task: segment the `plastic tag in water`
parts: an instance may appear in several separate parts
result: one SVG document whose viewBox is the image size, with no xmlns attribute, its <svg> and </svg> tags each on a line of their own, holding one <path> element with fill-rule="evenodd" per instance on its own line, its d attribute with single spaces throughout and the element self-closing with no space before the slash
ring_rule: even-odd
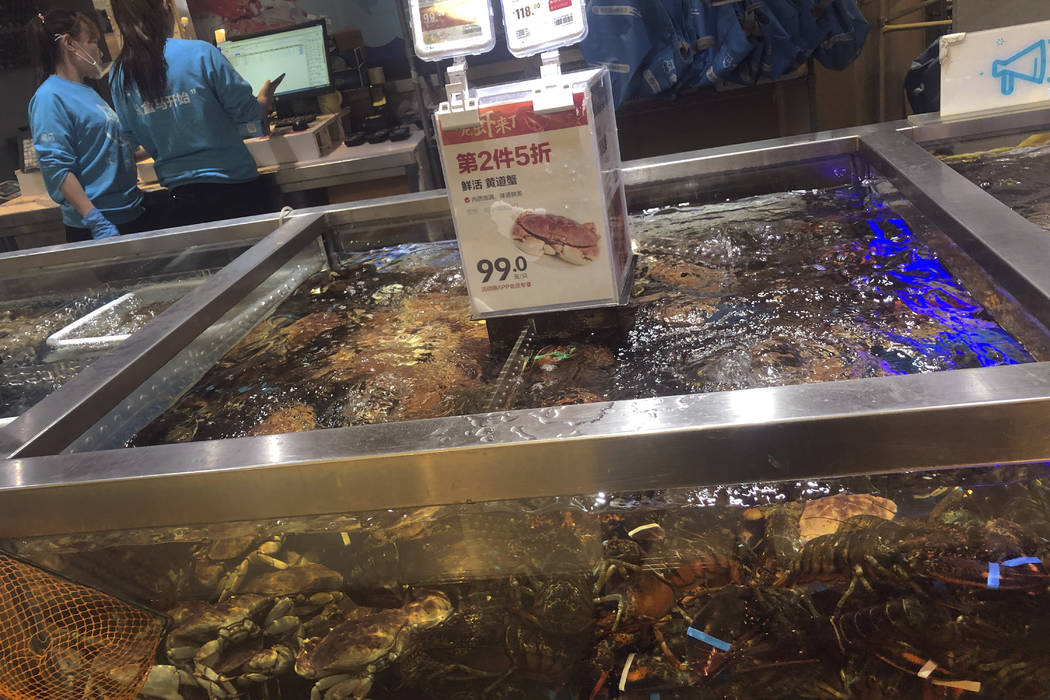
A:
<svg viewBox="0 0 1050 700">
<path fill-rule="evenodd" d="M 724 652 L 728 652 L 731 648 L 731 644 L 710 635 L 691 626 L 687 631 L 687 635 Z"/>
</svg>

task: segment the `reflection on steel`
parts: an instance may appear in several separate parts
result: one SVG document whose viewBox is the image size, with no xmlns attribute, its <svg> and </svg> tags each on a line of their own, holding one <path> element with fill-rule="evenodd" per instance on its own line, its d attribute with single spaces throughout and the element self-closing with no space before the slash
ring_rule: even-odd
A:
<svg viewBox="0 0 1050 700">
<path fill-rule="evenodd" d="M 9 537 L 216 522 L 488 500 L 819 477 L 998 462 L 1050 459 L 1050 363 L 970 370 L 499 413 L 269 436 L 14 460 L 0 476 L 0 537 Z"/>
<path fill-rule="evenodd" d="M 96 362 L 24 414 L 0 433 L 0 450 L 9 457 L 45 454 L 60 444 L 64 447 L 68 445 L 150 376 L 157 369 L 217 320 L 243 297 L 321 233 L 323 216 L 319 213 L 297 217 L 275 231 L 261 243 L 240 256 L 235 261 L 157 316 L 154 322 L 133 335 L 119 347 Z"/>
<path fill-rule="evenodd" d="M 1050 268 L 1046 264 L 1050 257 L 1050 238 L 1044 230 L 1020 216 L 927 152 L 905 136 L 891 131 L 864 135 L 862 139 L 865 154 L 879 170 L 893 181 L 904 195 L 982 267 L 1031 314 L 1050 327 Z"/>
<path fill-rule="evenodd" d="M 215 246 L 240 241 L 257 242 L 272 232 L 279 222 L 279 213 L 273 213 L 188 227 L 173 228 L 97 241 L 29 249 L 0 255 L 0 276 L 22 273 L 35 269 L 132 259 L 141 256 L 155 256 L 169 252 L 184 251 L 195 246 Z M 335 227 L 381 221 L 393 218 L 447 216 L 449 211 L 447 196 L 443 189 L 427 192 L 335 205 L 296 210 L 299 217 L 323 214 L 329 224 Z"/>
<path fill-rule="evenodd" d="M 1000 110 L 994 113 L 970 117 L 960 117 L 945 121 L 937 114 L 912 116 L 908 120 L 914 125 L 909 128 L 901 128 L 915 141 L 922 144 L 930 144 L 950 140 L 958 140 L 978 136 L 992 136 L 1003 133 L 1050 129 L 1050 107 L 1039 106 L 1029 109 Z"/>
</svg>

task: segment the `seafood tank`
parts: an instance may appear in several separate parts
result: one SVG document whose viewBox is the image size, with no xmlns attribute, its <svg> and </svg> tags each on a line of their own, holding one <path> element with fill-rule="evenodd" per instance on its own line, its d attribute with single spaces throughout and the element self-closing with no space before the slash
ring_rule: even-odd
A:
<svg viewBox="0 0 1050 700">
<path fill-rule="evenodd" d="M 31 302 L 4 303 L 0 308 L 0 362 L 3 366 L 3 377 L 0 381 L 0 416 L 17 416 L 56 389 L 66 380 L 83 368 L 76 362 L 63 362 L 48 366 L 42 361 L 47 337 L 73 321 L 114 298 L 117 294 L 99 294 L 79 299 L 36 299 Z"/>
<path fill-rule="evenodd" d="M 141 662 L 142 698 L 655 698 L 871 698 L 1044 697 L 1050 687 L 1048 577 L 1043 564 L 1050 548 L 1050 464 L 1033 464 L 821 480 L 526 500 L 10 541 L 4 547 L 39 566 L 166 614 L 167 630 L 155 659 Z M 81 687 L 96 683 L 91 647 L 66 634 L 46 650 L 58 660 L 46 672 Z"/>
<path fill-rule="evenodd" d="M 27 410 L 81 371 L 109 345 L 96 347 L 83 343 L 76 343 L 71 347 L 58 349 L 48 342 L 64 330 L 123 297 L 153 286 L 147 282 L 135 285 L 105 284 L 72 298 L 68 293 L 0 303 L 0 364 L 4 365 L 0 385 L 0 416 L 16 416 Z M 123 338 L 146 324 L 178 298 L 174 298 L 120 313 L 112 312 L 104 315 L 90 330 L 93 334 Z"/>
<path fill-rule="evenodd" d="M 509 407 L 528 408 L 1031 362 L 1027 350 L 996 323 L 897 214 L 863 186 L 823 190 L 794 191 L 698 206 L 681 205 L 633 214 L 630 225 L 639 256 L 631 303 L 623 313 L 625 331 L 614 334 L 586 330 L 533 348 Z M 504 357 L 490 347 L 484 324 L 472 322 L 454 242 L 407 245 L 349 256 L 339 270 L 319 272 L 300 287 L 164 413 L 129 441 L 134 446 L 278 433 L 482 412 Z"/>
<path fill-rule="evenodd" d="M 1050 231 L 1050 190 L 1048 186 L 1047 173 L 1050 166 L 1050 133 L 1040 133 L 1031 135 L 999 138 L 991 141 L 953 143 L 933 147 L 933 152 L 952 168 L 1036 225 Z"/>
</svg>

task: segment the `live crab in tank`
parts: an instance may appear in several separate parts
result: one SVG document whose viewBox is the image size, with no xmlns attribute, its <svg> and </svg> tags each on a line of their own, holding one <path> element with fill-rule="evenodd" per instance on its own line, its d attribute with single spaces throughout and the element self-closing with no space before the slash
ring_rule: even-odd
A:
<svg viewBox="0 0 1050 700">
<path fill-rule="evenodd" d="M 445 416 L 481 408 L 487 377 L 499 369 L 493 360 L 484 324 L 470 319 L 469 303 L 462 287 L 430 292 L 433 270 L 413 270 L 420 283 L 407 274 L 370 276 L 367 266 L 338 272 L 321 272 L 308 279 L 270 318 L 257 325 L 208 372 L 176 405 L 133 438 L 131 445 L 288 433 L 324 428 Z"/>
</svg>

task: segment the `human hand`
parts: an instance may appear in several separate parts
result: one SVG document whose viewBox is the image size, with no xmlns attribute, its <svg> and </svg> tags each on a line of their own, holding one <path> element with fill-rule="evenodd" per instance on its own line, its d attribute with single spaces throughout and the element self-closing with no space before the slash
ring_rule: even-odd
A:
<svg viewBox="0 0 1050 700">
<path fill-rule="evenodd" d="M 262 106 L 264 115 L 272 111 L 274 107 L 274 92 L 283 80 L 286 75 L 283 73 L 272 81 L 268 80 L 263 84 L 257 96 L 258 100 Z"/>
<path fill-rule="evenodd" d="M 92 208 L 87 214 L 82 217 L 84 223 L 91 231 L 92 238 L 97 240 L 121 235 L 116 226 L 111 222 L 96 208 Z"/>
</svg>

